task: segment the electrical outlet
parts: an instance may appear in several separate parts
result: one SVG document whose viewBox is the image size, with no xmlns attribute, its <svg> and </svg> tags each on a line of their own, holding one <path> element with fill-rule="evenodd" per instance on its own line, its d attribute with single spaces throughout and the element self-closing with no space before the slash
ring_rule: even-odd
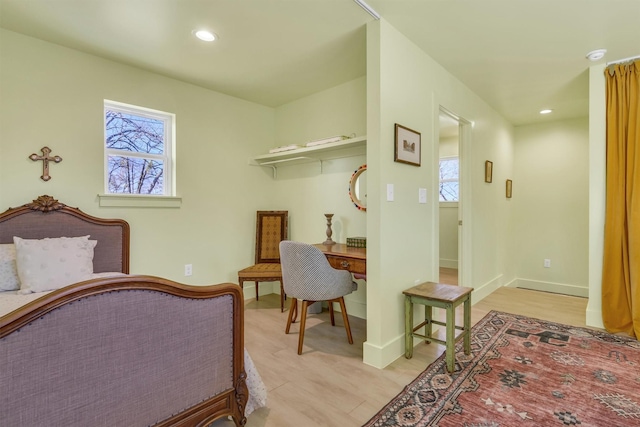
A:
<svg viewBox="0 0 640 427">
<path fill-rule="evenodd" d="M 192 264 L 185 264 L 184 271 L 184 275 L 187 276 L 191 276 L 193 272 L 192 269 Z"/>
<path fill-rule="evenodd" d="M 551 266 L 551 260 L 549 259 L 544 259 L 544 267 L 546 268 L 550 268 Z"/>
</svg>

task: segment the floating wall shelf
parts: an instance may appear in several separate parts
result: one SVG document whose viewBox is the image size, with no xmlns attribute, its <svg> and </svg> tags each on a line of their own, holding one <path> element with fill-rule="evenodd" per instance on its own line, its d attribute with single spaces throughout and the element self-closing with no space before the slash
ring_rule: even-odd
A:
<svg viewBox="0 0 640 427">
<path fill-rule="evenodd" d="M 304 147 L 276 153 L 265 154 L 254 157 L 250 159 L 249 164 L 255 166 L 272 167 L 275 179 L 277 167 L 313 162 L 317 162 L 366 154 L 366 136 L 361 136 L 336 142 L 319 145 L 311 147 Z"/>
</svg>

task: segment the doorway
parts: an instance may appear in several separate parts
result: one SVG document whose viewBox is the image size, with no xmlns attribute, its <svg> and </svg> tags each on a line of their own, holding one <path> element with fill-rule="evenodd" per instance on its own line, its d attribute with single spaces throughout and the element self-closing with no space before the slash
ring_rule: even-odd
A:
<svg viewBox="0 0 640 427">
<path fill-rule="evenodd" d="M 438 188 L 439 192 L 439 283 L 458 285 L 459 258 L 458 231 L 459 191 L 459 173 L 460 169 L 459 146 L 459 123 L 455 118 L 440 109 L 439 118 L 439 184 Z"/>
<path fill-rule="evenodd" d="M 465 178 L 465 163 L 463 157 L 470 133 L 470 123 L 441 106 L 439 112 L 438 122 L 439 150 L 438 162 L 439 178 L 438 188 L 439 196 L 438 218 L 439 237 L 438 242 L 439 252 L 439 282 L 442 283 L 458 285 L 465 282 L 465 266 L 469 260 L 465 256 L 468 252 L 463 250 L 464 244 L 468 235 L 463 226 L 463 195 L 468 194 L 464 184 Z"/>
</svg>

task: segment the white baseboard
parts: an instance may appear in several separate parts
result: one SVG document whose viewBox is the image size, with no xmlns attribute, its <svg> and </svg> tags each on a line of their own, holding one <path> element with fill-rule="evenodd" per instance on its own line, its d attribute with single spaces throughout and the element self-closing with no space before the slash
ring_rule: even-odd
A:
<svg viewBox="0 0 640 427">
<path fill-rule="evenodd" d="M 345 304 L 349 316 L 353 316 L 362 319 L 366 319 L 366 302 L 355 301 L 345 298 Z M 335 303 L 335 311 L 340 311 L 339 305 Z"/>
<path fill-rule="evenodd" d="M 592 298 L 587 305 L 586 314 L 586 325 L 592 327 L 603 329 L 605 329 L 602 316 L 602 310 L 600 304 L 596 304 L 592 304 Z M 598 305 L 595 308 L 594 305 Z"/>
<path fill-rule="evenodd" d="M 493 279 L 475 288 L 471 295 L 472 305 L 480 301 L 486 297 L 499 288 L 506 285 L 503 282 L 503 276 L 504 275 L 500 274 Z"/>
<path fill-rule="evenodd" d="M 517 278 L 507 286 L 542 291 L 582 297 L 588 297 L 589 290 L 588 286 L 581 286 L 566 284 L 533 280 L 520 278 Z"/>
<path fill-rule="evenodd" d="M 375 367 L 379 369 L 383 369 L 400 357 L 404 357 L 404 343 L 405 335 L 401 334 L 385 344 L 381 347 L 373 345 L 368 342 L 364 342 L 363 347 L 363 363 Z"/>
<path fill-rule="evenodd" d="M 279 295 L 280 291 L 280 282 L 260 282 L 258 287 L 259 291 L 259 296 L 274 294 Z M 244 301 L 248 300 L 255 299 L 256 295 L 255 290 L 255 283 L 251 281 L 252 282 L 243 282 L 243 289 Z"/>
<path fill-rule="evenodd" d="M 351 316 L 366 320 L 366 302 L 356 301 L 351 299 L 347 296 L 345 299 L 345 304 L 347 311 L 348 315 Z M 334 311 L 340 313 L 341 313 L 339 304 L 334 303 Z M 324 302 L 323 306 L 325 306 L 329 303 Z"/>
<path fill-rule="evenodd" d="M 503 283 L 503 276 L 502 274 L 475 288 L 471 297 L 472 305 L 480 301 L 497 289 L 504 286 L 524 288 L 584 297 L 588 297 L 588 288 L 572 285 L 538 281 L 516 278 L 507 283 Z M 379 369 L 384 368 L 400 357 L 404 357 L 404 334 L 400 334 L 381 346 L 372 345 L 368 342 L 363 343 L 363 362 Z M 366 302 L 346 300 L 347 308 L 350 315 L 366 319 Z M 587 325 L 603 328 L 601 312 L 597 310 L 591 310 L 587 308 Z M 279 294 L 279 282 L 261 282 L 259 287 L 261 296 L 271 293 Z M 253 282 L 244 282 L 244 294 L 245 300 L 255 298 L 255 287 Z M 423 340 L 414 339 L 414 344 L 421 342 Z"/>
<path fill-rule="evenodd" d="M 347 296 L 345 299 L 345 304 L 349 315 L 363 319 L 366 319 L 366 302 L 355 301 Z M 259 282 L 259 296 L 262 296 L 271 294 L 280 295 L 280 286 L 279 282 Z M 255 299 L 255 286 L 254 282 L 243 282 L 243 292 L 245 301 Z M 341 312 L 338 304 L 334 304 L 334 308 L 337 312 Z M 284 303 L 288 307 L 288 301 Z"/>
<path fill-rule="evenodd" d="M 449 268 L 458 269 L 458 264 L 459 266 L 458 260 L 450 259 L 445 259 L 441 258 L 439 261 L 439 266 L 445 268 Z"/>
<path fill-rule="evenodd" d="M 382 347 L 373 345 L 367 342 L 363 343 L 363 363 L 382 369 L 390 364 L 400 357 L 404 357 L 405 351 L 405 335 L 402 333 L 389 341 Z M 471 297 L 472 305 L 480 301 L 494 291 L 505 285 L 502 283 L 503 275 L 500 275 L 478 287 L 475 287 Z M 414 346 L 424 341 L 418 338 L 414 338 Z M 433 330 L 434 334 L 438 328 L 434 326 Z"/>
<path fill-rule="evenodd" d="M 590 310 L 587 307 L 586 316 L 586 325 L 592 327 L 603 329 L 605 329 L 602 319 L 602 314 L 601 310 Z"/>
</svg>

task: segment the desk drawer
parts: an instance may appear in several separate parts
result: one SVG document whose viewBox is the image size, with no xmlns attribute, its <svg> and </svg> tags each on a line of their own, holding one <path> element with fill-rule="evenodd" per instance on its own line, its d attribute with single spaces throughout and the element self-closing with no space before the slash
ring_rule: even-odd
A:
<svg viewBox="0 0 640 427">
<path fill-rule="evenodd" d="M 326 256 L 329 262 L 332 267 L 338 269 L 347 270 L 353 273 L 366 274 L 366 260 L 336 256 L 327 254 Z"/>
</svg>

